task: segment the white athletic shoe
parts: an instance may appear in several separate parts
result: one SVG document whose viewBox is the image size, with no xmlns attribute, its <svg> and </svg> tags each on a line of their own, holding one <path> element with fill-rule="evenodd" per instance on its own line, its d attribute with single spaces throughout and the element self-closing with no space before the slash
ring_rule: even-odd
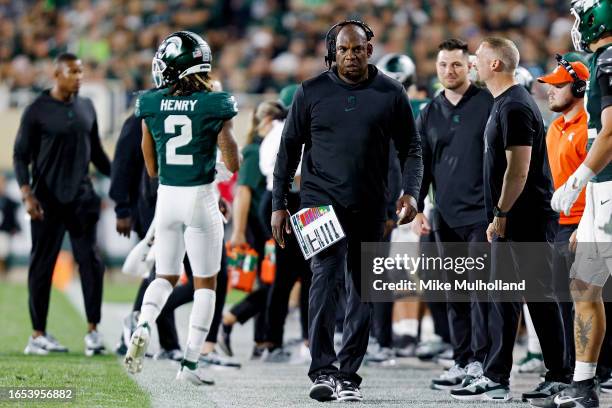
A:
<svg viewBox="0 0 612 408">
<path fill-rule="evenodd" d="M 29 355 L 29 354 L 38 355 L 46 355 L 53 352 L 66 352 L 69 350 L 64 346 L 62 345 L 51 335 L 47 333 L 45 335 L 34 338 L 30 336 L 28 340 L 28 343 L 24 351 L 24 354 Z"/>
<path fill-rule="evenodd" d="M 145 323 L 137 327 L 132 336 L 124 359 L 124 364 L 129 373 L 135 374 L 142 371 L 143 362 L 150 340 L 150 329 L 147 323 Z"/>
<path fill-rule="evenodd" d="M 544 363 L 542 354 L 539 354 L 528 352 L 527 355 L 516 364 L 516 368 L 519 373 L 534 373 L 538 374 L 546 372 L 546 368 Z"/>
<path fill-rule="evenodd" d="M 203 385 L 214 385 L 214 381 L 211 377 L 207 375 L 207 370 L 200 366 L 198 366 L 194 369 L 190 369 L 190 368 L 182 364 L 176 376 L 176 380 L 189 382 L 193 384 L 198 386 Z"/>
<path fill-rule="evenodd" d="M 106 350 L 104 345 L 103 338 L 102 334 L 96 331 L 89 332 L 84 338 L 85 346 L 85 355 L 89 357 L 95 355 L 104 354 Z"/>
</svg>

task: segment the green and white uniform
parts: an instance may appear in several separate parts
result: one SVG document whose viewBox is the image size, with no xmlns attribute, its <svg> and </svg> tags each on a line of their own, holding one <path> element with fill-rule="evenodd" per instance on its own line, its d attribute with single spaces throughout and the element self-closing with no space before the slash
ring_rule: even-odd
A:
<svg viewBox="0 0 612 408">
<path fill-rule="evenodd" d="M 187 96 L 170 96 L 167 89 L 144 92 L 137 100 L 135 111 L 136 116 L 144 119 L 154 139 L 157 153 L 160 184 L 176 186 L 190 186 L 207 184 L 213 182 L 215 171 L 217 137 L 225 121 L 234 117 L 237 113 L 236 101 L 230 94 L 223 92 L 200 92 Z"/>
<path fill-rule="evenodd" d="M 156 271 L 162 275 L 179 275 L 182 269 L 182 261 L 186 250 L 195 276 L 202 277 L 212 276 L 219 271 L 222 247 L 223 227 L 214 184 L 217 149 L 217 137 L 225 122 L 236 115 L 237 109 L 234 98 L 226 92 L 199 92 L 186 96 L 171 96 L 167 88 L 143 93 L 138 98 L 135 111 L 136 116 L 144 120 L 155 142 L 160 183 L 156 208 L 155 225 Z"/>
<path fill-rule="evenodd" d="M 603 286 L 612 272 L 612 161 L 606 167 L 590 180 L 586 188 L 586 206 L 577 231 L 577 237 L 579 244 L 574 265 L 572 269 L 572 277 L 576 278 L 594 285 Z M 591 148 L 602 128 L 601 117 L 602 110 L 612 105 L 612 96 L 609 92 L 612 88 L 612 43 L 597 49 L 589 63 L 590 76 L 585 97 L 585 105 L 588 116 L 588 134 L 587 149 Z"/>
</svg>

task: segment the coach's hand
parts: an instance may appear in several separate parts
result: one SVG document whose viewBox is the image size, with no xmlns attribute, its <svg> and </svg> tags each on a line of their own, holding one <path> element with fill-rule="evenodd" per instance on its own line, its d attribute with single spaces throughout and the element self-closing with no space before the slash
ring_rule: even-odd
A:
<svg viewBox="0 0 612 408">
<path fill-rule="evenodd" d="M 402 225 L 410 222 L 414 219 L 417 214 L 417 204 L 415 198 L 410 195 L 405 194 L 401 196 L 398 200 L 396 204 L 396 214 L 398 215 L 398 219 L 397 224 Z"/>
<path fill-rule="evenodd" d="M 128 238 L 129 238 L 131 233 L 132 223 L 131 217 L 127 217 L 123 218 L 117 218 L 116 221 L 116 230 L 119 234 Z"/>
<path fill-rule="evenodd" d="M 431 227 L 430 223 L 428 219 L 424 213 L 418 213 L 415 217 L 414 222 L 412 226 L 413 230 L 416 234 L 420 236 L 427 235 L 431 232 Z"/>
<path fill-rule="evenodd" d="M 506 226 L 506 217 L 494 217 L 493 222 L 489 224 L 486 233 L 488 242 L 491 243 L 495 236 L 502 238 L 506 237 L 505 236 Z"/>
<path fill-rule="evenodd" d="M 280 248 L 285 248 L 284 233 L 291 234 L 291 228 L 289 224 L 289 219 L 290 215 L 287 210 L 277 210 L 272 213 L 271 220 L 271 224 L 273 236 L 278 243 L 282 247 Z"/>
<path fill-rule="evenodd" d="M 44 220 L 44 212 L 40 203 L 32 193 L 30 193 L 24 198 L 24 202 L 25 208 L 27 212 L 30 216 L 32 220 Z"/>
</svg>

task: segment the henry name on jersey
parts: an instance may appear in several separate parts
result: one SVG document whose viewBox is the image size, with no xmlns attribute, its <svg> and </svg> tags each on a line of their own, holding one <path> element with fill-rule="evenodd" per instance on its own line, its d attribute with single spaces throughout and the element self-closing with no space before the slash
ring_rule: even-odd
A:
<svg viewBox="0 0 612 408">
<path fill-rule="evenodd" d="M 181 100 L 165 99 L 160 100 L 160 111 L 194 111 L 195 106 L 198 101 L 196 100 Z"/>
</svg>

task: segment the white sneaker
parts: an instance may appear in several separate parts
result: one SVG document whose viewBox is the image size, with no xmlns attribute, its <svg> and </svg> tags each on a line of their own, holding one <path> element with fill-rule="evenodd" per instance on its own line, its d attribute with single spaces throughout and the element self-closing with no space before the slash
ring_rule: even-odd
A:
<svg viewBox="0 0 612 408">
<path fill-rule="evenodd" d="M 214 385 L 214 380 L 207 375 L 207 370 L 199 366 L 192 370 L 186 366 L 182 365 L 181 366 L 176 376 L 176 380 L 189 382 L 193 384 L 198 386 L 203 385 Z"/>
<path fill-rule="evenodd" d="M 455 389 L 460 387 L 466 375 L 466 369 L 459 366 L 459 365 L 455 365 L 449 369 L 442 374 L 438 378 L 434 378 L 431 383 L 431 388 L 438 390 L 450 390 Z"/>
<path fill-rule="evenodd" d="M 29 354 L 38 355 L 46 355 L 52 352 L 67 352 L 68 350 L 65 346 L 61 345 L 53 336 L 47 333 L 47 334 L 39 336 L 35 338 L 31 336 L 29 338 L 28 343 L 24 351 L 24 354 L 29 355 Z"/>
<path fill-rule="evenodd" d="M 138 322 L 139 312 L 137 311 L 133 311 L 123 319 L 122 326 L 122 331 L 123 341 L 125 345 L 129 345 L 131 337 L 137 326 Z"/>
<path fill-rule="evenodd" d="M 462 382 L 462 388 L 467 386 L 484 375 L 482 364 L 477 361 L 473 361 L 475 362 L 470 363 L 465 367 L 466 375 Z"/>
<path fill-rule="evenodd" d="M 137 327 L 132 336 L 124 360 L 124 364 L 129 373 L 135 374 L 142 371 L 143 362 L 150 340 L 150 328 L 146 322 L 142 325 Z"/>
<path fill-rule="evenodd" d="M 152 357 L 156 360 L 170 360 L 180 362 L 182 359 L 184 354 L 182 350 L 178 349 L 168 350 L 166 350 L 162 348 Z"/>
<path fill-rule="evenodd" d="M 448 369 L 452 368 L 455 364 L 455 362 L 453 358 L 453 351 L 452 349 L 448 349 L 443 352 L 437 356 L 436 361 L 440 366 L 446 369 Z"/>
<path fill-rule="evenodd" d="M 289 364 L 297 365 L 301 365 L 310 364 L 312 359 L 311 360 L 310 349 L 302 341 L 296 353 L 292 353 L 292 358 Z"/>
<path fill-rule="evenodd" d="M 105 348 L 102 334 L 96 331 L 89 332 L 84 338 L 85 344 L 85 355 L 89 357 L 94 355 L 105 354 Z"/>
<path fill-rule="evenodd" d="M 517 363 L 517 369 L 519 373 L 546 373 L 546 368 L 544 363 L 542 354 L 539 354 L 528 352 L 526 356 Z"/>
</svg>

